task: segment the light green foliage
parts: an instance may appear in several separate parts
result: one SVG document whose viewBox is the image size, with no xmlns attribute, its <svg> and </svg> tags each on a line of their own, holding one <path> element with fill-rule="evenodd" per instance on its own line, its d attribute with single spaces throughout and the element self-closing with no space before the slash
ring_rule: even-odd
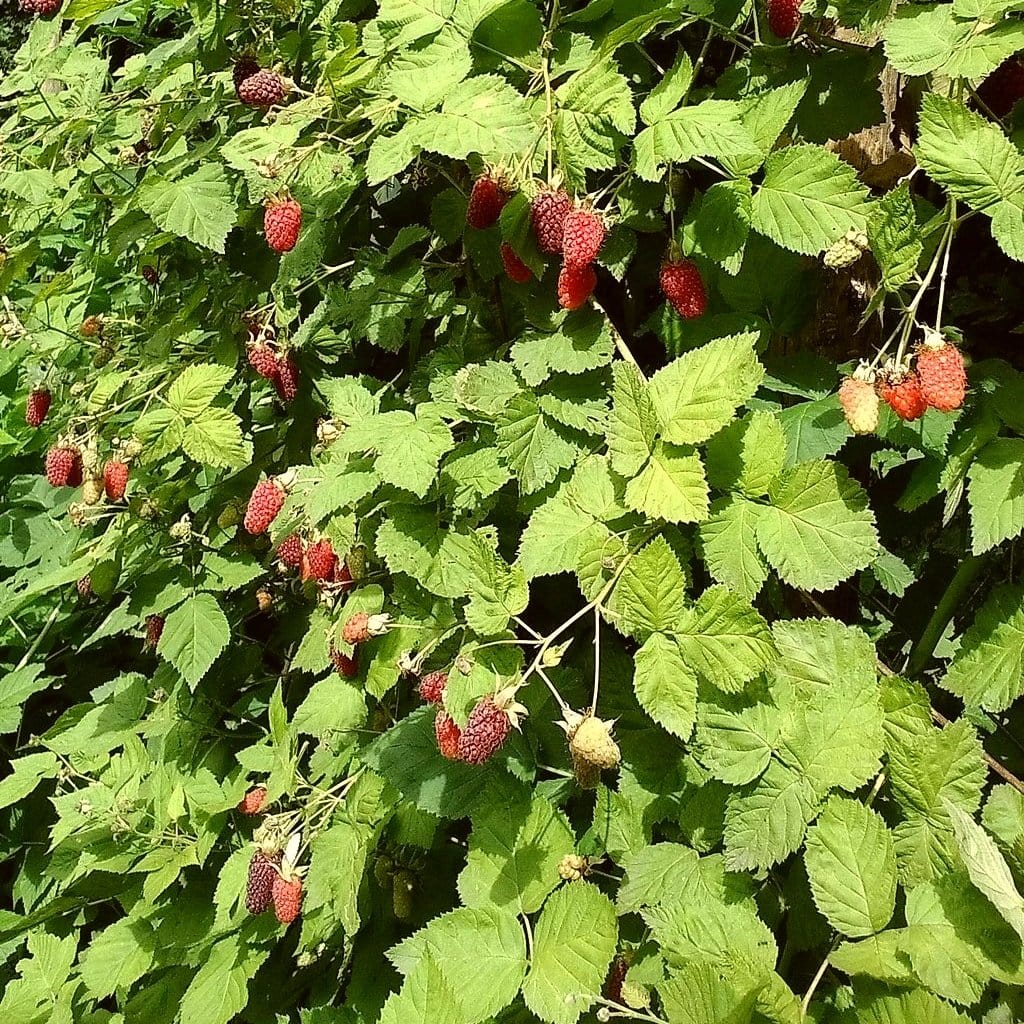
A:
<svg viewBox="0 0 1024 1024">
<path fill-rule="evenodd" d="M 1024 695 L 1024 378 L 1019 369 L 1024 218 L 1022 119 L 986 78 L 1024 48 L 1021 1 L 803 3 L 796 39 L 774 37 L 765 3 L 492 0 L 140 4 L 68 0 L 51 17 L 9 9 L 0 23 L 0 762 L 0 1022 L 14 1024 L 579 1024 L 631 1018 L 661 1024 L 1009 1024 L 1024 1017 L 1024 818 L 1021 699 Z M 858 364 L 913 359 L 932 325 L 965 353 L 969 384 L 964 408 L 904 421 L 882 402 L 877 431 L 854 437 L 836 391 Z M 576 310 L 562 307 L 571 252 L 542 253 L 532 203 L 547 184 L 603 219 L 594 290 Z M 264 239 L 264 204 L 287 193 L 302 209 L 296 247 L 280 255 Z M 262 854 L 303 894 L 296 921 L 259 909 Z M 245 54 L 288 87 L 269 109 L 247 106 L 235 81 Z M 285 492 L 269 529 L 253 535 L 246 512 L 256 484 L 271 479 Z M 84 480 L 55 487 L 42 472 L 51 446 L 79 448 Z M 682 258 L 693 294 L 666 295 L 661 267 Z M 106 496 L 102 469 L 114 458 L 130 466 L 125 496 Z M 41 425 L 29 423 L 30 392 L 44 384 L 53 400 Z M 822 257 L 840 241 L 863 255 L 842 269 Z M 466 735 L 490 701 L 499 703 L 487 735 Z M 462 759 L 492 735 L 502 741 L 481 765 Z M 485 173 L 508 194 L 480 203 Z"/>
</svg>

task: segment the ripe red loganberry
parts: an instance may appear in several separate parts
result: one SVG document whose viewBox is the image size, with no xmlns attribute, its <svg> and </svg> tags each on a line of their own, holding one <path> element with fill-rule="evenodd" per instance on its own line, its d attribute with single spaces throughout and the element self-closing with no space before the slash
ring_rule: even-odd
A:
<svg viewBox="0 0 1024 1024">
<path fill-rule="evenodd" d="M 342 638 L 346 643 L 354 645 L 365 642 L 370 639 L 371 635 L 369 628 L 369 615 L 365 612 L 356 612 L 344 624 L 342 630 Z"/>
<path fill-rule="evenodd" d="M 277 554 L 279 561 L 288 568 L 299 568 L 302 564 L 304 552 L 304 543 L 299 533 L 291 533 L 278 545 Z"/>
<path fill-rule="evenodd" d="M 555 189 L 545 185 L 538 193 L 531 206 L 531 220 L 539 248 L 544 252 L 552 255 L 561 253 L 563 248 L 564 228 L 566 218 L 572 208 L 572 200 L 562 188 Z"/>
<path fill-rule="evenodd" d="M 240 101 L 249 106 L 266 109 L 282 101 L 285 95 L 285 87 L 284 82 L 280 75 L 268 69 L 260 69 L 236 83 L 236 92 Z"/>
<path fill-rule="evenodd" d="M 927 409 L 928 404 L 922 392 L 919 378 L 915 372 L 907 372 L 903 374 L 888 375 L 880 379 L 879 392 L 881 397 L 900 418 L 906 421 L 914 421 L 921 417 Z"/>
<path fill-rule="evenodd" d="M 436 671 L 427 674 L 420 679 L 418 688 L 421 698 L 427 702 L 436 704 L 441 702 L 446 687 L 448 676 L 445 671 Z"/>
<path fill-rule="evenodd" d="M 86 599 L 94 595 L 93 594 L 90 575 L 86 574 L 77 581 L 76 588 L 78 593 L 81 598 Z"/>
<path fill-rule="evenodd" d="M 245 895 L 245 906 L 249 913 L 257 915 L 269 909 L 272 903 L 272 892 L 274 879 L 278 877 L 274 860 L 261 850 L 253 852 L 249 865 Z"/>
<path fill-rule="evenodd" d="M 661 267 L 659 278 L 661 290 L 667 300 L 681 317 L 689 319 L 701 316 L 706 311 L 707 299 L 704 284 L 697 266 L 691 261 L 681 258 L 667 261 Z"/>
<path fill-rule="evenodd" d="M 467 763 L 478 765 L 487 761 L 503 744 L 511 729 L 511 722 L 507 712 L 498 706 L 491 697 L 485 697 L 478 702 L 473 709 L 462 732 L 459 743 L 459 758 Z"/>
<path fill-rule="evenodd" d="M 159 271 L 152 265 L 146 264 L 141 267 L 141 274 L 144 280 L 150 285 L 155 287 L 159 282 Z"/>
<path fill-rule="evenodd" d="M 467 208 L 466 219 L 469 226 L 478 229 L 486 229 L 495 224 L 499 218 L 502 210 L 511 197 L 511 193 L 506 189 L 502 180 L 488 173 L 476 179 L 472 188 Z"/>
<path fill-rule="evenodd" d="M 993 114 L 1000 118 L 1005 117 L 1024 96 L 1024 61 L 1015 55 L 1006 59 L 982 82 L 977 91 L 978 97 Z"/>
<path fill-rule="evenodd" d="M 459 727 L 443 708 L 438 708 L 435 719 L 435 734 L 439 751 L 447 760 L 460 760 L 460 744 L 462 733 Z"/>
<path fill-rule="evenodd" d="M 277 352 L 264 342 L 256 342 L 247 346 L 247 357 L 250 364 L 259 376 L 269 380 L 274 380 L 278 374 L 279 365 Z"/>
<path fill-rule="evenodd" d="M 330 657 L 333 665 L 338 674 L 344 678 L 355 678 L 358 674 L 358 650 L 354 650 L 351 657 L 346 655 L 342 652 L 335 649 L 332 642 L 330 650 Z"/>
<path fill-rule="evenodd" d="M 299 916 L 303 893 L 302 881 L 298 878 L 287 879 L 276 873 L 272 885 L 272 898 L 275 914 L 279 922 L 283 924 L 290 924 Z"/>
<path fill-rule="evenodd" d="M 574 208 L 568 213 L 564 222 L 563 249 L 563 260 L 566 265 L 587 266 L 596 259 L 604 240 L 606 232 L 603 221 L 593 210 L 586 208 Z"/>
<path fill-rule="evenodd" d="M 48 451 L 45 460 L 45 474 L 48 482 L 54 487 L 69 486 L 76 487 L 82 483 L 83 471 L 81 454 L 78 448 L 65 445 L 53 447 Z"/>
<path fill-rule="evenodd" d="M 347 561 L 339 561 L 336 565 L 334 577 L 334 582 L 340 585 L 343 592 L 351 589 L 354 585 L 354 581 L 350 570 Z"/>
<path fill-rule="evenodd" d="M 147 616 L 145 621 L 146 631 L 145 647 L 149 649 L 155 650 L 159 642 L 164 628 L 165 620 L 163 616 L 158 614 L 152 614 Z"/>
<path fill-rule="evenodd" d="M 528 282 L 533 278 L 533 274 L 529 267 L 521 260 L 509 243 L 503 242 L 500 247 L 500 254 L 506 275 L 515 283 L 523 284 Z"/>
<path fill-rule="evenodd" d="M 328 538 L 323 538 L 307 547 L 302 558 L 302 579 L 319 582 L 330 581 L 334 577 L 338 561 L 331 542 Z"/>
<path fill-rule="evenodd" d="M 62 0 L 19 0 L 19 8 L 24 13 L 32 15 L 37 15 L 41 17 L 50 17 L 59 11 L 62 4 Z"/>
<path fill-rule="evenodd" d="M 261 785 L 250 789 L 236 807 L 240 814 L 248 816 L 255 816 L 262 812 L 267 796 L 267 789 Z"/>
<path fill-rule="evenodd" d="M 592 266 L 582 266 L 567 264 L 562 267 L 559 275 L 557 288 L 559 304 L 563 308 L 569 310 L 575 310 L 584 304 L 593 291 L 597 281 L 596 274 Z"/>
<path fill-rule="evenodd" d="M 779 38 L 788 39 L 794 36 L 799 26 L 801 18 L 800 9 L 801 0 L 767 0 L 766 5 L 769 25 L 773 33 Z"/>
<path fill-rule="evenodd" d="M 621 1003 L 623 986 L 628 970 L 628 963 L 624 957 L 617 956 L 613 961 L 605 982 L 604 991 L 605 998 L 613 1002 Z"/>
<path fill-rule="evenodd" d="M 25 418 L 28 425 L 37 429 L 43 423 L 53 400 L 50 391 L 46 388 L 36 388 L 31 391 L 27 400 Z"/>
<path fill-rule="evenodd" d="M 124 496 L 129 476 L 129 467 L 125 462 L 118 460 L 109 460 L 104 466 L 104 486 L 107 498 L 112 501 L 120 501 Z"/>
<path fill-rule="evenodd" d="M 266 479 L 258 483 L 251 494 L 243 523 L 246 530 L 253 535 L 262 534 L 268 529 L 284 505 L 286 495 L 283 487 L 275 479 Z"/>
<path fill-rule="evenodd" d="M 285 253 L 293 249 L 297 242 L 302 220 L 302 211 L 300 206 L 295 200 L 288 198 L 281 198 L 271 201 L 266 207 L 264 217 L 264 230 L 267 243 L 275 252 Z"/>
<path fill-rule="evenodd" d="M 941 341 L 937 344 L 926 343 L 918 350 L 916 358 L 916 369 L 924 399 L 932 407 L 943 412 L 951 412 L 961 408 L 965 397 L 967 380 L 962 354 L 956 346 Z"/>
<path fill-rule="evenodd" d="M 232 68 L 232 77 L 234 86 L 237 94 L 240 84 L 260 70 L 260 66 L 258 62 L 252 55 L 244 54 L 237 59 Z"/>
<path fill-rule="evenodd" d="M 277 372 L 275 377 L 271 378 L 279 396 L 285 403 L 289 403 L 297 396 L 299 379 L 299 369 L 297 364 L 289 353 L 281 353 L 277 360 Z"/>
</svg>

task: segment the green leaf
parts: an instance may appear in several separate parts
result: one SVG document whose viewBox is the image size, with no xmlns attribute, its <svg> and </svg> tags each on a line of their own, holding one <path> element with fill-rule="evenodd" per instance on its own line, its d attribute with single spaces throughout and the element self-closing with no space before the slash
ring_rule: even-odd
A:
<svg viewBox="0 0 1024 1024">
<path fill-rule="evenodd" d="M 441 975 L 445 987 L 452 991 L 458 1021 L 482 1021 L 496 1014 L 514 1000 L 525 974 L 527 965 L 525 936 L 521 925 L 514 914 L 493 909 L 460 908 L 435 918 L 423 928 L 388 951 L 388 957 L 399 971 L 409 979 L 415 978 L 425 960 Z M 423 1017 L 406 1018 L 431 1022 L 435 1019 L 425 1013 Z"/>
<path fill-rule="evenodd" d="M 957 845 L 972 883 L 984 894 L 1024 943 L 1024 899 L 1019 892 L 1009 867 L 994 841 L 973 818 L 953 802 L 946 800 L 945 808 L 950 817 Z"/>
<path fill-rule="evenodd" d="M 685 605 L 686 578 L 675 554 L 663 536 L 658 536 L 632 557 L 620 576 L 609 603 L 615 624 L 625 631 L 655 632 L 672 630 L 682 619 Z"/>
<path fill-rule="evenodd" d="M 251 457 L 251 445 L 243 440 L 240 419 L 228 409 L 209 408 L 185 424 L 181 433 L 181 448 L 195 461 L 214 467 L 238 467 L 246 465 Z"/>
<path fill-rule="evenodd" d="M 781 423 L 773 413 L 758 410 L 743 419 L 734 421 L 717 433 L 707 444 L 709 479 L 714 487 L 724 491 L 738 490 L 750 497 L 759 497 L 768 493 L 771 483 L 784 468 L 786 452 L 786 439 Z"/>
<path fill-rule="evenodd" d="M 755 870 L 768 867 L 781 861 L 800 847 L 807 824 L 816 814 L 817 800 L 811 783 L 796 772 L 773 761 L 758 782 L 745 792 L 732 793 L 728 800 L 725 819 L 725 855 L 727 867 L 733 871 Z"/>
<path fill-rule="evenodd" d="M 369 850 L 365 830 L 344 821 L 336 821 L 312 840 L 308 874 L 305 880 L 303 904 L 303 941 L 309 941 L 311 932 L 317 937 L 330 935 L 337 926 L 341 926 L 349 937 L 354 936 L 359 927 L 358 895 Z"/>
<path fill-rule="evenodd" d="M 868 189 L 858 181 L 856 171 L 834 154 L 814 145 L 798 145 L 779 150 L 767 159 L 763 184 L 754 196 L 752 225 L 755 229 L 785 248 L 808 255 L 817 255 L 850 230 L 865 231 L 867 226 Z"/>
<path fill-rule="evenodd" d="M 595 311 L 585 310 L 563 320 L 554 333 L 529 332 L 520 337 L 513 345 L 511 351 L 512 361 L 528 386 L 535 387 L 557 372 L 576 375 L 611 364 L 614 347 L 608 321 Z"/>
<path fill-rule="evenodd" d="M 700 538 L 704 557 L 709 571 L 715 580 L 728 586 L 747 601 L 755 598 L 768 576 L 767 563 L 757 544 L 757 526 L 767 507 L 738 496 L 712 502 L 709 518 L 700 525 Z"/>
<path fill-rule="evenodd" d="M 333 678 L 316 683 L 308 692 L 294 714 L 291 726 L 296 733 L 305 733 L 322 739 L 331 738 L 333 733 L 344 733 L 353 734 L 365 724 L 367 712 L 363 695 L 357 687 Z"/>
<path fill-rule="evenodd" d="M 1024 693 L 1024 588 L 1004 586 L 996 589 L 978 612 L 974 622 L 964 635 L 956 655 L 941 682 L 942 686 L 961 697 L 969 706 L 979 706 L 994 712 L 1003 711 Z"/>
<path fill-rule="evenodd" d="M 212 364 L 197 364 L 187 368 L 177 377 L 168 390 L 167 397 L 167 404 L 185 420 L 190 421 L 200 416 L 211 404 L 224 388 L 233 375 L 233 368 Z"/>
<path fill-rule="evenodd" d="M 688 739 L 693 728 L 697 703 L 697 677 L 683 659 L 678 644 L 661 633 L 652 633 L 634 656 L 635 666 L 634 687 L 638 701 L 651 718 L 664 728 L 684 741 Z"/>
<path fill-rule="evenodd" d="M 707 518 L 709 510 L 709 492 L 701 457 L 688 447 L 677 447 L 657 440 L 649 459 L 639 473 L 628 482 L 625 493 L 626 504 L 631 508 L 652 518 L 659 518 L 673 523 L 696 522 Z"/>
<path fill-rule="evenodd" d="M 200 1024 L 228 1024 L 245 1006 L 248 1000 L 248 983 L 262 959 L 267 955 L 267 950 L 253 952 L 240 950 L 238 935 L 232 935 L 215 943 L 193 978 L 181 1001 L 180 1013 L 182 1018 Z M 238 960 L 244 954 L 246 959 Z"/>
<path fill-rule="evenodd" d="M 617 361 L 613 366 L 613 404 L 607 432 L 608 448 L 612 468 L 623 477 L 633 477 L 643 468 L 654 448 L 659 423 L 652 399 L 638 367 L 625 361 Z"/>
<path fill-rule="evenodd" d="M 576 459 L 577 448 L 553 430 L 532 395 L 520 394 L 509 402 L 498 417 L 497 424 L 498 452 L 503 461 L 515 475 L 523 493 L 528 494 L 538 490 L 555 479 L 560 470 L 570 467 Z"/>
<path fill-rule="evenodd" d="M 617 932 L 614 908 L 606 896 L 590 883 L 579 881 L 561 887 L 548 900 L 535 927 L 534 952 L 529 972 L 522 986 L 523 997 L 528 1009 L 550 1024 L 574 1024 L 598 996 L 616 948 Z"/>
<path fill-rule="evenodd" d="M 44 666 L 36 664 L 31 664 L 7 673 L 0 679 L 0 735 L 16 731 L 22 718 L 22 705 L 33 694 L 49 686 L 49 678 L 42 674 Z"/>
<path fill-rule="evenodd" d="M 100 999 L 111 995 L 119 988 L 127 989 L 149 971 L 153 963 L 156 950 L 155 931 L 147 921 L 123 918 L 97 934 L 80 958 L 80 974 L 91 994 Z"/>
<path fill-rule="evenodd" d="M 881 818 L 871 809 L 854 800 L 833 795 L 825 805 L 817 821 L 807 833 L 805 860 L 815 904 L 836 930 L 849 937 L 861 937 L 881 931 L 890 922 L 895 906 L 896 884 L 896 857 L 892 837 Z"/>
<path fill-rule="evenodd" d="M 764 511 L 757 524 L 757 542 L 770 563 L 788 584 L 810 590 L 828 590 L 870 564 L 880 548 L 874 519 L 862 487 L 850 478 L 844 467 L 831 462 L 805 462 L 785 471 L 770 488 L 771 506 Z"/>
<path fill-rule="evenodd" d="M 216 163 L 207 163 L 187 177 L 173 182 L 149 172 L 136 193 L 136 201 L 161 229 L 188 239 L 196 244 L 220 253 L 224 252 L 227 235 L 235 223 L 237 213 L 231 187 L 223 167 Z"/>
<path fill-rule="evenodd" d="M 1018 536 L 1024 528 L 1024 438 L 998 438 L 985 445 L 976 456 L 968 472 L 968 501 L 970 509 L 973 554 L 981 554 L 1005 540 Z"/>
<path fill-rule="evenodd" d="M 518 565 L 508 566 L 497 552 L 497 537 L 478 530 L 468 536 L 465 552 L 470 556 L 463 560 L 470 600 L 465 610 L 466 623 L 479 635 L 491 635 L 501 632 L 507 627 L 510 620 L 524 611 L 529 601 L 529 592 L 522 567 Z"/>
<path fill-rule="evenodd" d="M 743 785 L 752 782 L 767 769 L 774 749 L 779 745 L 781 728 L 780 715 L 775 707 L 765 704 L 757 704 L 739 711 L 727 711 L 702 702 L 700 709 L 697 730 L 698 756 L 714 777 L 730 785 Z"/>
<path fill-rule="evenodd" d="M 754 353 L 757 333 L 746 333 L 718 339 L 685 354 L 657 372 L 650 382 L 650 391 L 657 412 L 661 420 L 664 439 L 676 445 L 704 441 L 731 420 L 737 408 L 753 396 L 765 373 Z"/>
<path fill-rule="evenodd" d="M 229 624 L 216 599 L 211 594 L 201 593 L 187 599 L 167 616 L 158 649 L 159 653 L 177 669 L 193 690 L 229 642 L 231 633 Z"/>
<path fill-rule="evenodd" d="M 728 692 L 735 692 L 761 673 L 773 659 L 776 650 L 767 623 L 749 603 L 723 586 L 711 586 L 672 630 L 678 642 L 685 661 L 716 686 Z"/>
<path fill-rule="evenodd" d="M 928 175 L 947 190 L 952 197 L 963 201 L 974 210 L 985 209 L 1005 200 L 1020 206 L 1024 199 L 1024 159 L 997 125 L 991 123 L 956 101 L 929 92 L 923 99 L 915 156 Z"/>
<path fill-rule="evenodd" d="M 518 913 L 535 913 L 559 882 L 558 865 L 565 854 L 573 849 L 574 837 L 562 813 L 541 797 L 536 796 L 527 804 L 490 806 L 474 820 L 465 866 L 458 878 L 459 895 L 467 907 L 490 908 Z"/>
<path fill-rule="evenodd" d="M 917 225 L 915 212 L 908 185 L 903 183 L 881 198 L 876 204 L 868 225 L 868 233 L 871 250 L 882 271 L 882 285 L 887 291 L 896 292 L 906 284 L 914 273 L 923 252 L 923 245 Z"/>
<path fill-rule="evenodd" d="M 733 261 L 741 258 L 750 229 L 752 216 L 752 189 L 749 179 L 742 178 L 737 180 L 719 182 L 711 186 L 702 198 L 694 225 L 694 234 L 699 251 L 712 260 L 724 266 L 731 274 L 736 271 Z"/>
<path fill-rule="evenodd" d="M 768 979 L 763 975 L 755 981 L 744 971 L 729 971 L 726 967 L 698 960 L 691 960 L 673 969 L 669 977 L 657 986 L 666 1017 L 674 1024 L 737 1024 L 741 1021 L 749 1021 L 760 993 Z"/>
</svg>

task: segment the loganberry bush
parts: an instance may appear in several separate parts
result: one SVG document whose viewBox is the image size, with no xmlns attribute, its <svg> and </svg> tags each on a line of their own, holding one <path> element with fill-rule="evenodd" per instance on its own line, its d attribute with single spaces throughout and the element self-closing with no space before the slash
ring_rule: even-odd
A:
<svg viewBox="0 0 1024 1024">
<path fill-rule="evenodd" d="M 1024 23 L 1016 0 L 915 3 L 765 0 L 279 0 L 272 5 L 134 0 L 23 0 L 4 9 L 0 93 L 0 749 L 0 1020 L 14 1024 L 569 1024 L 617 1019 L 666 1024 L 1009 1024 L 1024 1017 L 1024 795 L 1020 697 L 1024 691 L 1024 384 L 1018 351 L 1024 312 Z"/>
</svg>

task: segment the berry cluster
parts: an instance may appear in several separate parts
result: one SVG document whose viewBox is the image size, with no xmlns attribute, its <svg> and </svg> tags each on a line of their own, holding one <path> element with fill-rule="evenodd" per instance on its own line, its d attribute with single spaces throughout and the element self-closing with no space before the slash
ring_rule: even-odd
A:
<svg viewBox="0 0 1024 1024">
<path fill-rule="evenodd" d="M 867 367 L 863 367 L 842 382 L 839 391 L 839 400 L 850 428 L 857 434 L 873 433 L 877 428 L 879 417 L 879 402 L 883 400 L 902 421 L 918 420 L 930 407 L 942 412 L 953 412 L 961 407 L 966 396 L 967 378 L 962 354 L 958 348 L 933 334 L 917 350 L 911 363 L 890 363 L 877 375 Z"/>
<path fill-rule="evenodd" d="M 423 676 L 419 683 L 419 693 L 424 700 L 437 706 L 434 724 L 438 750 L 447 759 L 478 765 L 485 763 L 502 747 L 512 728 L 518 728 L 518 718 L 527 712 L 524 707 L 514 701 L 514 687 L 482 698 L 475 704 L 464 727 L 460 728 L 442 705 L 448 679 L 447 672 L 437 671 Z"/>
<path fill-rule="evenodd" d="M 279 350 L 264 340 L 258 339 L 250 342 L 247 346 L 247 359 L 258 375 L 271 382 L 283 402 L 290 403 L 298 394 L 300 371 L 297 363 L 290 352 Z"/>
</svg>

